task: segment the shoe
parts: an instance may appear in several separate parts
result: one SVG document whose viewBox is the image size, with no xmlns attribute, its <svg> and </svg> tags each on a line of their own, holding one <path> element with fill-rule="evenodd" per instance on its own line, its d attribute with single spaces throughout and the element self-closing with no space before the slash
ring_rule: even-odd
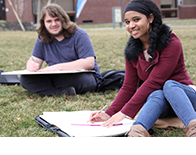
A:
<svg viewBox="0 0 196 155">
<path fill-rule="evenodd" d="M 74 87 L 72 86 L 66 89 L 61 90 L 59 94 L 60 95 L 74 96 L 76 95 L 76 91 Z"/>
<path fill-rule="evenodd" d="M 148 132 L 143 126 L 139 125 L 133 125 L 130 130 L 126 135 L 128 137 L 150 137 L 150 134 Z"/>
<path fill-rule="evenodd" d="M 186 128 L 184 129 L 184 133 L 185 132 L 187 137 L 196 137 L 196 119 L 195 119 L 191 121 L 190 122 Z"/>
</svg>

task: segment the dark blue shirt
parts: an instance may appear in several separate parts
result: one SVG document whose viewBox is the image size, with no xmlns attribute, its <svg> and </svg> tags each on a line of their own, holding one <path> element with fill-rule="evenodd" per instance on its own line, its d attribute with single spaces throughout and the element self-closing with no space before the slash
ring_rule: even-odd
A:
<svg viewBox="0 0 196 155">
<path fill-rule="evenodd" d="M 32 55 L 38 58 L 44 60 L 49 66 L 54 65 L 60 63 L 70 62 L 79 59 L 83 58 L 92 57 L 92 56 L 96 58 L 92 44 L 87 32 L 80 28 L 77 28 L 75 32 L 70 38 L 66 39 L 66 38 L 61 41 L 59 41 L 55 39 L 50 43 L 41 43 L 39 38 L 38 37 L 36 41 L 32 52 Z M 96 78 L 99 83 L 102 78 L 101 74 L 100 76 L 100 71 L 97 63 L 95 59 L 95 64 L 93 70 L 95 70 L 95 76 Z"/>
</svg>

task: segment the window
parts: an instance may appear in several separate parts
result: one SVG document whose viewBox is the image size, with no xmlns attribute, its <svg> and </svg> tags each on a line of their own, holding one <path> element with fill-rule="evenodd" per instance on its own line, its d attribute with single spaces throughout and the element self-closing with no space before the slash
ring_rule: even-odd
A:
<svg viewBox="0 0 196 155">
<path fill-rule="evenodd" d="M 5 0 L 0 0 L 0 20 L 6 20 L 5 9 L 6 11 L 5 4 Z"/>
<path fill-rule="evenodd" d="M 177 3 L 178 5 L 177 0 L 161 0 L 161 10 L 163 18 L 174 18 L 178 16 L 177 13 L 178 9 L 177 8 Z"/>
</svg>

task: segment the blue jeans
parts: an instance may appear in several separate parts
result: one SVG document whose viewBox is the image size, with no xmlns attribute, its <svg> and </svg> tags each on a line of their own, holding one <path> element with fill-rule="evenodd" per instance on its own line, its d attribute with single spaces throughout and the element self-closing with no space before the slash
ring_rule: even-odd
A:
<svg viewBox="0 0 196 155">
<path fill-rule="evenodd" d="M 147 99 L 146 102 L 139 113 L 139 114 L 134 124 L 139 124 L 143 126 L 146 130 L 149 130 L 160 116 L 167 117 L 165 116 L 172 115 L 173 110 L 177 116 L 178 116 L 185 126 L 186 127 L 187 127 L 190 121 L 194 119 L 196 119 L 196 115 L 195 111 L 196 107 L 196 91 L 192 88 L 188 86 L 172 80 L 167 80 L 164 85 L 163 90 L 157 90 L 151 93 Z"/>
</svg>

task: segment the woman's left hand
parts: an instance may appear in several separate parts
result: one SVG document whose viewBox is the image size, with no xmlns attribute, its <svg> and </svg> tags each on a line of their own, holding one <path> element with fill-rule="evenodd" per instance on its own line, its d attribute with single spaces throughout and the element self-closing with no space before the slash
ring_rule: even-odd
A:
<svg viewBox="0 0 196 155">
<path fill-rule="evenodd" d="M 127 116 L 121 112 L 119 112 L 117 113 L 110 118 L 109 120 L 102 124 L 103 127 L 107 127 L 108 128 L 121 121 Z"/>
</svg>

